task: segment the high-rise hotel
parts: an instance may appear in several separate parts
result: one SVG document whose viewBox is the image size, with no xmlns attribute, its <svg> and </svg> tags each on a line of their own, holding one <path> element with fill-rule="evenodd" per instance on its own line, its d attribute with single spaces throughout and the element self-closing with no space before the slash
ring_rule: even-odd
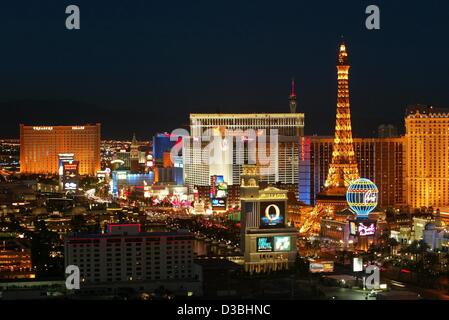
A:
<svg viewBox="0 0 449 320">
<path fill-rule="evenodd" d="M 260 181 L 269 183 L 298 184 L 298 174 L 299 138 L 303 135 L 304 125 L 304 113 L 285 113 L 279 114 L 269 113 L 267 114 L 190 114 L 191 137 L 183 140 L 184 176 L 186 184 L 190 186 L 202 186 L 210 184 L 210 177 L 214 175 L 222 175 L 227 183 L 234 185 L 239 185 L 243 164 L 257 164 L 262 167 L 264 160 L 271 169 L 261 173 Z M 230 135 L 229 145 L 222 148 L 222 159 L 229 159 L 220 164 L 215 161 L 206 147 L 215 135 L 222 137 Z M 272 143 L 270 135 L 274 133 L 274 129 L 278 132 L 277 143 Z M 201 148 L 194 148 L 197 140 L 201 140 Z M 266 140 L 260 140 L 263 132 Z M 253 132 L 256 134 L 252 136 L 247 133 Z M 256 163 L 250 163 L 252 158 Z M 242 147 L 238 148 L 240 142 Z"/>
<path fill-rule="evenodd" d="M 79 174 L 84 175 L 95 175 L 100 168 L 100 138 L 101 124 L 89 125 L 65 126 L 29 126 L 20 124 L 20 172 L 28 174 L 59 174 L 61 158 L 69 154 L 73 159 L 79 162 Z"/>
<path fill-rule="evenodd" d="M 293 81 L 292 88 L 289 98 L 290 113 L 231 114 L 190 114 L 190 138 L 183 138 L 183 154 L 185 183 L 190 187 L 197 186 L 206 186 L 210 184 L 210 177 L 214 175 L 224 176 L 225 181 L 232 185 L 240 185 L 240 178 L 242 171 L 242 165 L 249 164 L 257 164 L 261 169 L 265 165 L 271 168 L 266 170 L 262 169 L 260 173 L 260 181 L 270 184 L 278 183 L 286 185 L 298 185 L 298 173 L 299 139 L 304 133 L 304 113 L 296 113 L 297 104 Z M 207 148 L 213 136 L 223 137 L 231 137 L 221 149 L 223 159 L 229 159 L 221 163 L 217 163 Z M 277 132 L 277 143 L 272 143 L 270 135 Z M 199 141 L 200 148 L 195 147 L 195 143 Z M 266 140 L 261 139 L 264 134 Z"/>
<path fill-rule="evenodd" d="M 429 207 L 440 208 L 449 207 L 449 109 L 441 109 L 432 107 L 420 106 L 415 106 L 407 109 L 405 122 L 406 130 L 406 189 L 407 203 L 411 206 L 416 208 L 423 207 Z"/>
</svg>

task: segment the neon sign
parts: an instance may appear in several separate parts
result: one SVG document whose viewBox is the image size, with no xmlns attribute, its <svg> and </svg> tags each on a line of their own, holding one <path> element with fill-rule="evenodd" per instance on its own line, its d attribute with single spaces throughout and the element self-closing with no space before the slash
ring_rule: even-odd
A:
<svg viewBox="0 0 449 320">
<path fill-rule="evenodd" d="M 360 222 L 358 225 L 358 233 L 360 237 L 375 235 L 376 231 L 376 225 L 374 222 L 367 224 Z"/>
<path fill-rule="evenodd" d="M 38 131 L 52 131 L 53 129 L 53 127 L 33 127 L 33 130 Z"/>
<path fill-rule="evenodd" d="M 371 181 L 367 179 L 357 179 L 351 183 L 347 191 L 346 196 L 347 202 L 350 208 L 356 213 L 359 218 L 367 218 L 370 212 L 371 212 L 377 207 L 378 201 L 378 189 L 376 185 Z"/>
</svg>

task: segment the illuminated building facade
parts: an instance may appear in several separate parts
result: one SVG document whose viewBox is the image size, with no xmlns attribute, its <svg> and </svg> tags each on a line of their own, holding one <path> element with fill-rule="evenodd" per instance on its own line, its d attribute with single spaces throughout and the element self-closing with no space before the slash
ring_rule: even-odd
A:
<svg viewBox="0 0 449 320">
<path fill-rule="evenodd" d="M 350 68 L 348 54 L 343 40 L 339 47 L 337 66 L 338 92 L 337 99 L 335 136 L 333 144 L 332 157 L 329 167 L 325 184 L 325 189 L 316 196 L 316 204 L 324 208 L 329 212 L 333 212 L 346 207 L 346 201 L 344 196 L 351 181 L 359 178 L 359 174 L 354 149 L 352 134 L 349 87 L 349 70 Z"/>
<path fill-rule="evenodd" d="M 240 185 L 228 185 L 226 201 L 226 208 L 240 208 Z M 195 186 L 195 192 L 197 192 L 197 197 L 196 202 L 204 204 L 205 208 L 212 208 L 211 197 L 211 186 Z"/>
<path fill-rule="evenodd" d="M 31 250 L 18 241 L 14 239 L 2 239 L 0 242 L 0 280 L 23 279 L 31 279 L 35 278 L 35 273 L 33 270 L 31 258 Z"/>
<path fill-rule="evenodd" d="M 135 134 L 133 134 L 132 142 L 131 142 L 129 155 L 131 172 L 134 173 L 138 173 L 139 171 L 139 148 L 139 144 L 136 138 Z"/>
<path fill-rule="evenodd" d="M 73 153 L 76 161 L 79 161 L 79 175 L 90 175 L 94 176 L 100 169 L 100 142 L 101 124 L 77 126 L 29 126 L 20 124 L 20 172 L 27 174 L 59 174 L 59 155 L 64 154 Z"/>
<path fill-rule="evenodd" d="M 171 153 L 173 147 L 179 144 L 180 150 L 182 145 L 181 137 L 167 133 L 158 133 L 153 138 L 152 149 L 152 153 L 154 164 L 155 182 L 160 183 L 173 183 L 179 185 L 184 185 L 183 159 L 182 154 Z"/>
<path fill-rule="evenodd" d="M 250 273 L 261 273 L 288 269 L 292 267 L 295 261 L 297 252 L 297 231 L 288 215 L 288 200 L 287 191 L 271 187 L 259 191 L 259 176 L 258 167 L 253 165 L 243 166 L 240 191 L 241 193 L 241 250 L 244 256 L 245 270 Z"/>
<path fill-rule="evenodd" d="M 349 72 L 350 66 L 345 44 L 342 42 L 340 45 L 337 68 L 338 84 L 338 91 L 336 115 L 335 137 L 333 146 L 332 159 L 329 169 L 328 176 L 325 185 L 326 188 L 335 188 L 348 187 L 350 182 L 358 178 L 359 174 L 353 144 L 351 118 L 349 88 Z"/>
<path fill-rule="evenodd" d="M 114 155 L 114 160 L 119 160 L 123 161 L 123 163 L 120 167 L 120 168 L 125 170 L 129 170 L 131 169 L 131 165 L 130 152 L 128 152 L 125 150 L 121 150 Z"/>
<path fill-rule="evenodd" d="M 81 276 L 81 285 L 101 283 L 127 282 L 174 280 L 195 280 L 193 261 L 193 245 L 194 237 L 189 232 L 142 232 L 140 224 L 109 224 L 106 234 L 69 234 L 65 239 L 65 265 L 79 265 Z"/>
<path fill-rule="evenodd" d="M 392 137 L 390 138 L 354 138 L 353 142 L 355 154 L 360 176 L 371 180 L 379 187 L 379 207 L 384 208 L 397 206 L 405 204 L 405 137 Z M 299 183 L 300 201 L 310 205 L 314 204 L 315 196 L 321 192 L 325 187 L 328 172 L 332 157 L 333 149 L 333 138 L 321 136 L 303 137 L 300 146 L 300 172 Z"/>
<path fill-rule="evenodd" d="M 427 207 L 441 208 L 442 207 L 449 207 L 449 109 L 440 109 L 432 107 L 420 106 L 415 106 L 407 109 L 405 121 L 406 131 L 406 192 L 407 204 L 414 208 Z"/>
<path fill-rule="evenodd" d="M 153 138 L 152 150 L 154 159 L 162 159 L 165 152 L 170 152 L 174 145 L 176 144 L 177 140 L 173 138 L 171 134 L 167 133 L 157 133 Z"/>
<path fill-rule="evenodd" d="M 122 170 L 120 169 L 112 171 L 112 195 L 119 198 L 123 199 L 127 199 L 128 195 L 133 191 L 140 188 L 143 192 L 145 186 L 149 186 L 153 184 L 155 179 L 154 174 L 151 170 L 148 174 L 132 173 L 128 170 Z"/>
<path fill-rule="evenodd" d="M 299 138 L 303 135 L 304 123 L 304 114 L 298 113 L 286 113 L 282 114 L 190 114 L 191 138 L 183 138 L 183 155 L 185 183 L 189 186 L 209 185 L 210 176 L 217 175 L 222 175 L 229 184 L 239 185 L 243 165 L 250 164 L 250 148 L 254 146 L 253 150 L 256 157 L 256 164 L 262 167 L 261 153 L 270 161 L 271 169 L 261 173 L 260 181 L 272 184 L 298 184 L 298 174 Z M 232 139 L 232 148 L 222 149 L 223 157 L 231 160 L 225 163 L 211 163 L 210 156 L 206 147 L 209 143 L 208 138 L 213 135 L 218 135 L 222 137 L 228 134 Z M 253 130 L 256 134 L 256 138 L 236 136 L 237 129 L 241 132 L 249 132 Z M 278 131 L 278 144 L 270 144 L 270 133 L 274 133 L 273 129 Z M 266 140 L 262 141 L 259 136 L 264 129 L 266 136 Z M 201 148 L 193 148 L 195 143 L 201 144 Z M 237 147 L 242 144 L 242 148 Z"/>
<path fill-rule="evenodd" d="M 329 240 L 334 241 L 341 244 L 343 247 L 347 247 L 349 244 L 354 242 L 353 238 L 350 234 L 350 226 L 348 221 L 343 221 L 331 219 L 321 219 L 320 237 Z"/>
<path fill-rule="evenodd" d="M 244 131 L 249 129 L 258 130 L 266 130 L 268 135 L 270 134 L 270 130 L 278 130 L 278 135 L 285 136 L 303 136 L 304 120 L 304 114 L 298 113 L 293 114 L 283 113 L 272 113 L 264 114 L 190 114 L 190 121 L 191 135 L 194 137 L 201 137 L 207 129 L 224 128 L 235 130 L 239 129 Z"/>
</svg>

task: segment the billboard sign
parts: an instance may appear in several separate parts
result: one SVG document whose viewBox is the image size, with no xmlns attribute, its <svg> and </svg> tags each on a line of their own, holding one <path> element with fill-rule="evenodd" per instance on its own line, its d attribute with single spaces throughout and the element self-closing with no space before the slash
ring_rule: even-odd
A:
<svg viewBox="0 0 449 320">
<path fill-rule="evenodd" d="M 65 190 L 76 190 L 78 186 L 79 182 L 79 161 L 64 161 L 63 160 L 62 165 L 63 177 L 62 175 L 63 188 Z"/>
<path fill-rule="evenodd" d="M 277 252 L 287 252 L 291 250 L 291 237 L 289 236 L 275 236 L 274 239 L 274 251 Z"/>
<path fill-rule="evenodd" d="M 285 201 L 278 201 L 272 202 L 260 202 L 260 228 L 281 228 L 285 227 Z"/>
<path fill-rule="evenodd" d="M 226 199 L 224 199 L 212 198 L 211 201 L 212 209 L 215 210 L 226 210 Z"/>
<path fill-rule="evenodd" d="M 363 270 L 363 259 L 359 257 L 355 257 L 357 258 L 353 258 L 353 272 L 362 272 Z"/>
<path fill-rule="evenodd" d="M 312 273 L 330 273 L 334 272 L 334 262 L 332 261 L 326 261 L 322 262 L 314 261 L 310 261 L 309 267 L 309 271 Z"/>
<path fill-rule="evenodd" d="M 375 235 L 376 231 L 376 222 L 370 221 L 359 221 L 358 224 L 357 231 L 358 229 L 358 234 L 360 237 L 371 236 Z"/>
<path fill-rule="evenodd" d="M 218 176 L 214 175 L 216 176 L 211 176 L 211 181 L 210 198 L 218 198 L 223 199 L 227 197 L 228 189 L 227 183 L 224 181 L 224 177 L 222 176 Z"/>
<path fill-rule="evenodd" d="M 260 252 L 272 252 L 273 250 L 273 238 L 271 237 L 259 237 L 261 238 L 257 238 L 257 251 Z"/>
<path fill-rule="evenodd" d="M 375 235 L 377 229 L 376 227 L 376 223 L 375 221 L 367 220 L 358 220 L 354 221 L 349 221 L 349 227 L 350 235 L 353 236 L 361 236 L 359 237 L 371 236 Z"/>
</svg>

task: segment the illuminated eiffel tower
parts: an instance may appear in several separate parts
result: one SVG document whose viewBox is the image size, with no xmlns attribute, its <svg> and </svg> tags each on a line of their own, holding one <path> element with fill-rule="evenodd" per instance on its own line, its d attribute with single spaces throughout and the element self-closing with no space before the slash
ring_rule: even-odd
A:
<svg viewBox="0 0 449 320">
<path fill-rule="evenodd" d="M 338 87 L 338 91 L 336 115 L 335 140 L 334 138 L 332 160 L 329 169 L 324 191 L 317 195 L 316 200 L 317 205 L 324 205 L 334 212 L 347 206 L 345 196 L 348 187 L 351 182 L 359 178 L 359 174 L 354 150 L 352 134 L 350 105 L 349 84 L 349 59 L 345 44 L 342 38 L 339 48 L 337 65 Z"/>
</svg>

